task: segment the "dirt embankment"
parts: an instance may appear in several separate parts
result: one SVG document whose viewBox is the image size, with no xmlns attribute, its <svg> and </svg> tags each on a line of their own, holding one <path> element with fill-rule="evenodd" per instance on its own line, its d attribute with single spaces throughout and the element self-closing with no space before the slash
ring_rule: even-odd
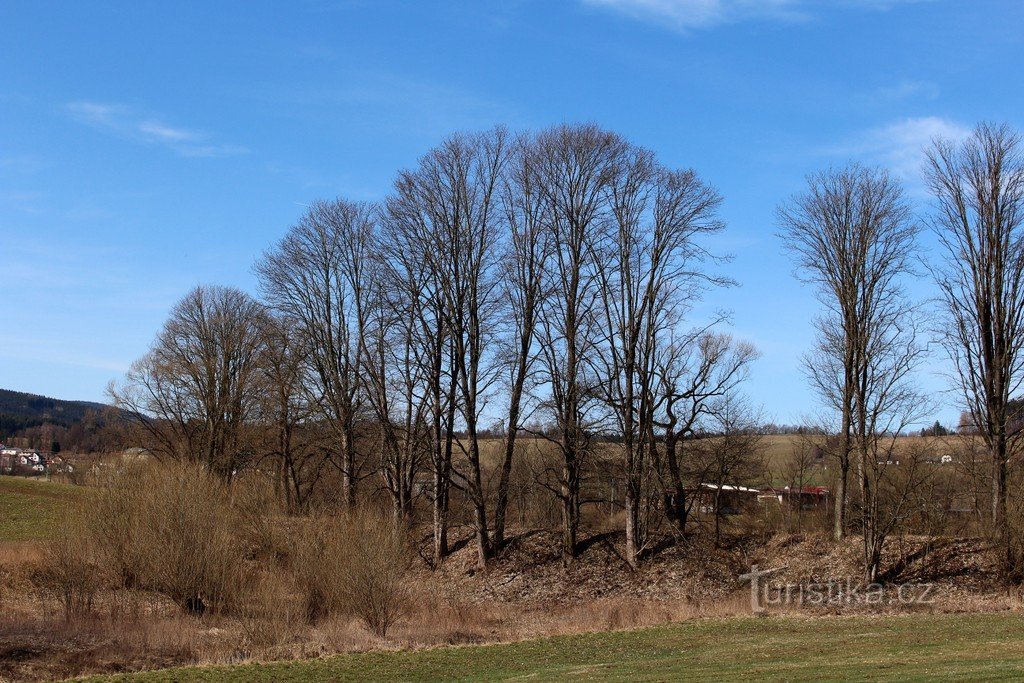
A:
<svg viewBox="0 0 1024 683">
<path fill-rule="evenodd" d="M 638 570 L 631 569 L 621 557 L 622 534 L 599 534 L 583 540 L 579 557 L 566 569 L 560 560 L 556 533 L 535 531 L 516 535 L 500 557 L 486 570 L 477 569 L 475 549 L 466 541 L 433 576 L 466 599 L 479 603 L 496 602 L 518 604 L 531 607 L 552 606 L 571 607 L 591 600 L 617 598 L 662 601 L 681 601 L 704 606 L 750 590 L 740 577 L 754 567 L 779 570 L 771 575 L 771 585 L 785 584 L 862 583 L 860 538 L 852 537 L 839 545 L 823 535 L 793 534 L 725 541 L 721 547 L 700 537 L 654 547 Z M 1008 591 L 999 582 L 993 557 L 986 543 L 979 539 L 928 539 L 920 536 L 891 539 L 885 547 L 881 582 L 889 586 L 904 584 L 930 584 L 929 601 L 937 609 L 954 611 L 1004 608 Z M 841 607 L 872 607 L 843 602 Z"/>
</svg>

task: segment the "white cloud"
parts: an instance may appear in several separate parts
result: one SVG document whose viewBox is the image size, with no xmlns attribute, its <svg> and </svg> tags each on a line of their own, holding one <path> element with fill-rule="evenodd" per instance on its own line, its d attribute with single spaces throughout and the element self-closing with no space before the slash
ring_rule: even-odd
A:
<svg viewBox="0 0 1024 683">
<path fill-rule="evenodd" d="M 583 4 L 612 10 L 633 18 L 658 23 L 682 32 L 749 20 L 801 21 L 809 18 L 817 7 L 838 6 L 874 10 L 887 10 L 898 4 L 928 0 L 833 0 L 818 0 L 581 0 Z"/>
<path fill-rule="evenodd" d="M 185 157 L 221 157 L 243 154 L 249 151 L 243 147 L 212 142 L 209 135 L 201 131 L 187 129 L 166 124 L 157 117 L 143 113 L 123 104 L 80 101 L 67 104 L 64 108 L 72 118 L 92 127 L 138 143 L 162 145 Z"/>
<path fill-rule="evenodd" d="M 913 186 L 919 186 L 921 170 L 924 159 L 924 151 L 936 137 L 960 142 L 970 134 L 970 128 L 948 118 L 929 116 L 916 118 L 907 118 L 865 131 L 853 138 L 849 143 L 827 150 L 828 154 L 858 157 L 870 163 L 887 167 L 896 175 Z"/>
</svg>

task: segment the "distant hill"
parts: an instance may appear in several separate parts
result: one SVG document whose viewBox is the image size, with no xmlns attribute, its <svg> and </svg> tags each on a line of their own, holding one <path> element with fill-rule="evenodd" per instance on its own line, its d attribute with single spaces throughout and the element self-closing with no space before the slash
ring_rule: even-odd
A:
<svg viewBox="0 0 1024 683">
<path fill-rule="evenodd" d="M 51 424 L 63 427 L 68 427 L 83 420 L 89 412 L 97 414 L 110 408 L 106 405 L 94 402 L 61 400 L 39 395 L 0 389 L 0 434 L 11 434 L 20 430 L 45 424 Z"/>
</svg>

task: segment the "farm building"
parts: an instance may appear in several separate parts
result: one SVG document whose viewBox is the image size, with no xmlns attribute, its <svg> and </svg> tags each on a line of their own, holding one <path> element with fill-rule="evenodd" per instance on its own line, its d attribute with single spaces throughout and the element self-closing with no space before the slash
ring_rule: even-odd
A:
<svg viewBox="0 0 1024 683">
<path fill-rule="evenodd" d="M 794 487 L 788 486 L 778 488 L 765 488 L 759 492 L 758 501 L 764 504 L 776 503 L 780 505 L 788 505 L 796 509 L 815 509 L 827 505 L 830 493 L 829 488 L 822 486 L 814 486 Z"/>
</svg>

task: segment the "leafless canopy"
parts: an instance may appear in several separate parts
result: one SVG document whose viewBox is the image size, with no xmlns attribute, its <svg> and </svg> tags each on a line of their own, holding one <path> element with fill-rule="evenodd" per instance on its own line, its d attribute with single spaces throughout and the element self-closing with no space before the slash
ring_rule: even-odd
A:
<svg viewBox="0 0 1024 683">
<path fill-rule="evenodd" d="M 840 415 L 839 476 L 836 493 L 835 536 L 840 539 L 846 531 L 848 473 L 851 465 L 851 452 L 859 446 L 862 461 L 868 459 L 869 442 L 879 433 L 880 421 L 901 413 L 908 403 L 895 404 L 895 397 L 904 393 L 909 373 L 919 360 L 922 352 L 916 341 L 914 308 L 906 302 L 902 282 L 910 272 L 918 230 L 900 184 L 884 171 L 853 165 L 840 170 L 831 170 L 808 177 L 808 189 L 782 206 L 777 213 L 784 241 L 798 268 L 797 277 L 814 284 L 827 313 L 817 321 L 818 344 L 805 363 L 811 382 L 826 403 Z M 863 462 L 858 469 L 864 474 Z"/>
<path fill-rule="evenodd" d="M 936 203 L 932 223 L 944 251 L 945 261 L 934 269 L 945 320 L 940 339 L 955 369 L 955 378 L 975 427 L 989 449 L 992 463 L 992 522 L 1002 545 L 1009 554 L 1009 537 L 1006 522 L 1007 470 L 1021 437 L 1020 420 L 1011 412 L 1011 401 L 1018 393 L 1024 380 L 1024 249 L 1024 158 L 1019 135 L 1005 126 L 982 124 L 961 145 L 938 139 L 928 152 L 925 176 Z"/>
<path fill-rule="evenodd" d="M 116 404 L 133 415 L 144 436 L 144 441 L 159 457 L 201 461 L 222 476 L 229 477 L 253 456 L 253 445 L 247 437 L 247 428 L 257 412 L 259 391 L 258 364 L 264 339 L 262 330 L 265 314 L 261 305 L 244 292 L 230 287 L 202 286 L 194 289 L 177 303 L 148 354 L 133 364 L 124 381 L 110 389 Z"/>
</svg>

